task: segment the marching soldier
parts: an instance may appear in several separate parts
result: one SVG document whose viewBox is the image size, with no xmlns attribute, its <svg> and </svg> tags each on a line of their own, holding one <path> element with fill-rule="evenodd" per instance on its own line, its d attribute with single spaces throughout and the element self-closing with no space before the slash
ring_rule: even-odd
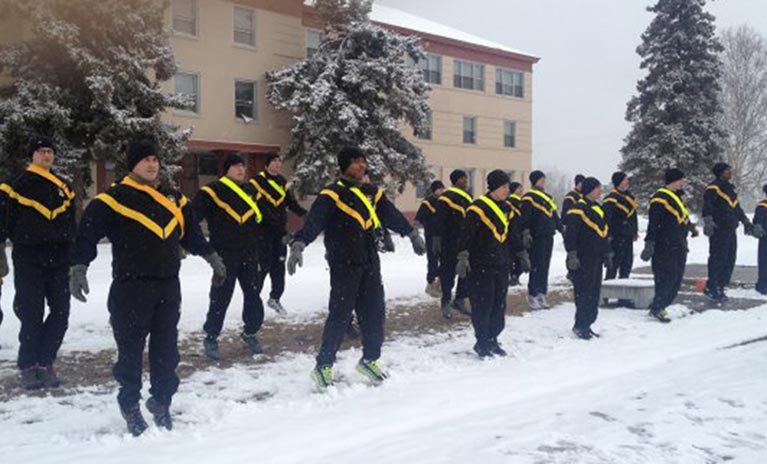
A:
<svg viewBox="0 0 767 464">
<path fill-rule="evenodd" d="M 432 182 L 429 188 L 430 194 L 422 200 L 421 204 L 416 214 L 415 218 L 424 228 L 425 241 L 427 249 L 427 282 L 426 293 L 432 296 L 437 297 L 441 296 L 441 291 L 439 277 L 439 255 L 434 252 L 433 248 L 434 224 L 439 198 L 445 191 L 445 186 L 441 181 L 437 180 Z"/>
<path fill-rule="evenodd" d="M 372 203 L 361 189 L 366 169 L 365 154 L 357 147 L 346 147 L 339 152 L 338 159 L 341 176 L 339 180 L 323 189 L 309 211 L 305 225 L 296 235 L 291 245 L 287 266 L 289 274 L 293 275 L 303 261 L 303 250 L 324 230 L 324 239 L 330 270 L 331 287 L 328 317 L 325 324 L 321 347 L 311 376 L 318 388 L 324 389 L 333 384 L 333 365 L 353 311 L 355 311 L 362 334 L 363 355 L 356 369 L 376 385 L 388 378 L 379 363 L 384 334 L 385 304 L 378 252 L 382 245 L 382 224 L 409 238 L 417 255 L 426 253 L 424 241 L 379 188 L 375 188 Z"/>
<path fill-rule="evenodd" d="M 456 281 L 457 246 L 466 210 L 471 204 L 473 200 L 468 191 L 468 177 L 465 171 L 457 169 L 450 173 L 451 186 L 438 199 L 434 224 L 434 235 L 432 239 L 432 248 L 434 253 L 440 255 L 440 281 L 442 293 L 441 304 L 441 310 L 444 318 L 448 319 L 452 318 L 451 310 L 455 309 L 460 312 L 469 315 L 468 301 L 468 290 L 465 279 L 458 278 L 455 299 L 451 305 L 452 291 Z"/>
<path fill-rule="evenodd" d="M 8 237 L 13 244 L 14 282 L 15 286 L 14 311 L 21 323 L 19 338 L 20 343 L 17 362 L 21 375 L 21 385 L 27 389 L 58 387 L 63 382 L 56 374 L 53 366 L 67 329 L 70 310 L 70 295 L 67 283 L 68 257 L 76 228 L 74 206 L 75 195 L 70 186 L 53 172 L 56 150 L 52 141 L 46 137 L 37 136 L 32 138 L 28 152 L 31 161 L 27 168 L 13 183 L 0 186 L 5 195 L 6 206 L 0 230 L 2 274 L 8 273 L 4 245 Z M 50 312 L 45 316 L 46 301 Z"/>
<path fill-rule="evenodd" d="M 562 204 L 562 220 L 565 216 L 569 210 L 577 205 L 579 201 L 583 198 L 584 194 L 582 192 L 582 184 L 585 179 L 585 175 L 579 174 L 574 177 L 574 187 L 564 198 Z"/>
<path fill-rule="evenodd" d="M 531 266 L 528 288 L 528 302 L 531 309 L 546 309 L 550 307 L 546 301 L 549 271 L 553 248 L 553 237 L 557 231 L 562 232 L 562 225 L 558 215 L 556 203 L 544 190 L 546 178 L 544 173 L 540 171 L 533 171 L 529 176 L 532 187 L 522 198 L 522 218 L 521 225 L 524 248 L 529 251 Z"/>
<path fill-rule="evenodd" d="M 630 180 L 625 173 L 620 171 L 614 173 L 612 177 L 613 189 L 603 202 L 606 220 L 609 227 L 611 248 L 614 254 L 613 266 L 607 268 L 605 280 L 613 279 L 617 276 L 622 279 L 629 278 L 633 264 L 633 244 L 638 238 L 637 204 L 633 195 L 629 190 Z"/>
<path fill-rule="evenodd" d="M 608 243 L 608 225 L 605 212 L 598 201 L 602 193 L 601 183 L 596 178 L 588 177 L 582 183 L 582 197 L 574 207 L 570 209 L 564 219 L 565 225 L 564 241 L 567 254 L 566 266 L 571 275 L 574 289 L 576 310 L 573 331 L 578 338 L 588 340 L 599 335 L 592 330 L 591 326 L 597 319 L 602 280 L 602 266 L 611 267 L 613 254 Z"/>
<path fill-rule="evenodd" d="M 223 283 L 217 282 L 211 285 L 209 309 L 203 329 L 206 334 L 203 344 L 206 355 L 215 362 L 220 359 L 218 340 L 234 290 L 235 284 L 238 280 L 243 293 L 243 305 L 242 316 L 244 327 L 241 337 L 251 354 L 260 354 L 264 352 L 257 336 L 264 319 L 264 310 L 260 294 L 269 264 L 269 251 L 264 243 L 263 214 L 257 203 L 258 191 L 246 180 L 246 164 L 244 159 L 236 154 L 231 154 L 224 160 L 224 176 L 202 188 L 197 194 L 192 203 L 196 221 L 207 220 L 211 245 L 222 258 L 227 270 L 227 276 Z"/>
<path fill-rule="evenodd" d="M 514 240 L 506 240 L 509 245 L 510 263 L 509 269 L 510 273 L 509 286 L 514 287 L 519 285 L 519 279 L 522 273 L 530 272 L 530 266 L 529 255 L 524 249 L 518 250 L 514 249 Z M 506 201 L 510 211 L 509 216 L 509 226 L 512 231 L 520 231 L 521 218 L 522 212 L 522 201 L 523 187 L 521 183 L 513 181 L 509 185 L 510 193 L 509 197 Z"/>
<path fill-rule="evenodd" d="M 726 301 L 725 289 L 729 284 L 735 264 L 737 252 L 737 236 L 736 231 L 739 223 L 743 223 L 747 235 L 751 235 L 761 239 L 765 232 L 761 227 L 756 230 L 741 207 L 735 188 L 730 182 L 732 178 L 732 168 L 725 163 L 717 163 L 712 169 L 715 179 L 707 188 L 704 195 L 703 217 L 704 221 L 704 233 L 709 239 L 708 278 L 705 289 L 705 293 L 709 298 L 718 303 Z"/>
<path fill-rule="evenodd" d="M 270 296 L 266 304 L 280 315 L 284 316 L 288 313 L 280 301 L 285 289 L 285 262 L 287 254 L 287 244 L 289 240 L 289 235 L 287 231 L 287 209 L 300 217 L 305 216 L 306 211 L 296 200 L 292 192 L 288 187 L 286 178 L 281 174 L 283 163 L 282 157 L 276 153 L 267 153 L 265 160 L 265 169 L 250 181 L 260 194 L 259 204 L 264 212 L 266 231 L 265 238 L 268 244 L 271 263 L 267 266 L 271 282 Z"/>
<path fill-rule="evenodd" d="M 767 294 L 767 237 L 763 236 L 759 239 L 758 260 L 758 280 L 756 284 L 756 290 L 762 294 Z M 763 230 L 767 230 L 767 197 L 757 204 L 753 221 L 755 230 L 759 226 Z M 763 191 L 767 196 L 767 183 L 763 187 Z"/>
<path fill-rule="evenodd" d="M 85 210 L 78 232 L 72 259 L 69 284 L 73 297 L 84 302 L 89 291 L 86 275 L 88 265 L 96 258 L 98 242 L 104 237 L 109 237 L 113 256 L 112 271 L 113 279 L 108 298 L 110 320 L 118 352 L 113 374 L 119 384 L 118 403 L 130 433 L 137 437 L 148 427 L 140 410 L 144 346 L 148 336 L 151 379 L 150 397 L 146 405 L 158 426 L 172 430 L 170 404 L 179 384 L 176 368 L 179 361 L 177 326 L 180 314 L 181 294 L 179 278 L 180 260 L 180 247 L 205 259 L 213 269 L 213 280 L 219 284 L 226 280 L 226 269 L 222 260 L 204 238 L 191 206 L 179 191 L 159 185 L 160 164 L 154 141 L 144 140 L 131 143 L 127 151 L 127 167 L 130 172 L 123 180 L 92 200 Z"/>
<path fill-rule="evenodd" d="M 683 279 L 688 251 L 687 237 L 689 233 L 697 237 L 697 231 L 691 222 L 688 210 L 681 197 L 683 193 L 682 189 L 685 182 L 685 174 L 679 169 L 673 168 L 666 171 L 664 177 L 666 186 L 657 191 L 650 200 L 649 223 L 644 248 L 640 256 L 643 261 L 652 261 L 655 287 L 655 295 L 650 307 L 650 315 L 662 323 L 670 322 L 666 308 L 672 304 L 678 293 Z"/>
</svg>

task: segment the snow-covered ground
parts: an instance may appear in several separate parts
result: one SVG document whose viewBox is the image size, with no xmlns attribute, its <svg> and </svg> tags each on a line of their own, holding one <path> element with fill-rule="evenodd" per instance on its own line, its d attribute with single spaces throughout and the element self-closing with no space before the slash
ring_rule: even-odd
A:
<svg viewBox="0 0 767 464">
<path fill-rule="evenodd" d="M 70 397 L 16 398 L 0 404 L 0 455 L 3 463 L 72 462 L 94 463 L 139 462 L 228 462 L 249 460 L 272 463 L 416 462 L 421 463 L 666 463 L 767 462 L 767 340 L 729 348 L 767 335 L 767 302 L 749 311 L 711 311 L 696 315 L 680 305 L 671 308 L 675 321 L 667 326 L 652 322 L 643 311 L 602 310 L 595 328 L 604 336 L 589 343 L 570 336 L 574 306 L 569 302 L 549 311 L 508 318 L 501 340 L 512 357 L 480 363 L 471 353 L 472 335 L 468 328 L 450 333 L 398 339 L 385 344 L 383 360 L 392 377 L 384 387 L 369 388 L 352 369 L 360 350 L 342 351 L 337 370 L 345 379 L 326 396 L 312 392 L 308 374 L 314 362 L 310 355 L 287 354 L 270 363 L 199 372 L 183 382 L 175 401 L 176 428 L 172 433 L 152 430 L 137 440 L 126 436 L 111 387 L 91 389 Z M 63 352 L 114 348 L 104 307 L 109 279 L 109 249 L 105 246 L 89 272 L 93 290 L 86 306 L 73 301 L 72 321 Z M 284 301 L 291 313 L 289 321 L 299 323 L 327 309 L 328 282 L 321 242 L 309 247 L 304 269 L 290 279 Z M 398 253 L 383 257 L 387 299 L 422 299 L 425 260 L 414 256 L 407 241 L 398 240 Z M 208 268 L 199 258 L 187 258 L 182 273 L 184 295 L 181 335 L 200 330 L 207 305 Z M 0 360 L 11 361 L 15 355 L 18 324 L 10 311 L 13 291 L 10 280 L 4 287 L 2 302 L 8 316 L 0 331 Z M 741 237 L 739 264 L 756 264 L 756 240 Z M 561 281 L 565 272 L 562 242 L 557 242 L 551 279 Z M 691 262 L 705 262 L 707 241 L 702 237 L 691 242 Z M 236 308 L 227 321 L 227 328 L 238 328 Z M 738 296 L 761 298 L 752 290 L 740 290 Z M 233 308 L 242 302 L 237 295 Z"/>
</svg>

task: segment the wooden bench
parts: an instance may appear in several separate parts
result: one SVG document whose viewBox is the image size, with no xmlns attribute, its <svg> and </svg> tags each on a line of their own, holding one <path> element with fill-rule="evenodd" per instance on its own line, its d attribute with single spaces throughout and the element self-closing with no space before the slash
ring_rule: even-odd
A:
<svg viewBox="0 0 767 464">
<path fill-rule="evenodd" d="M 635 309 L 648 309 L 654 297 L 654 284 L 653 280 L 647 279 L 615 279 L 603 281 L 601 292 L 601 300 L 605 303 L 610 299 L 627 300 L 632 301 Z"/>
</svg>

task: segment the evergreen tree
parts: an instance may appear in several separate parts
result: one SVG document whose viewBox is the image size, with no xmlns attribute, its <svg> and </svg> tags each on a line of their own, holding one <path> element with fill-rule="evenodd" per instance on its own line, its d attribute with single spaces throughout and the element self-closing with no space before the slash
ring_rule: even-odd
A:
<svg viewBox="0 0 767 464">
<path fill-rule="evenodd" d="M 711 178 L 710 167 L 721 158 L 724 132 L 721 126 L 722 107 L 718 98 L 722 68 L 719 56 L 722 47 L 715 33 L 714 16 L 704 11 L 706 0 L 658 0 L 656 4 L 647 9 L 656 16 L 642 36 L 642 43 L 636 50 L 642 59 L 641 68 L 647 71 L 646 76 L 638 82 L 636 95 L 628 103 L 626 119 L 634 125 L 624 142 L 622 168 L 634 178 L 633 186 L 640 198 L 647 198 L 662 184 L 663 172 L 668 167 L 678 167 L 685 171 L 688 177 L 690 195 L 687 200 L 695 206 L 701 203 L 703 190 Z"/>
<path fill-rule="evenodd" d="M 130 139 L 142 135 L 152 135 L 157 139 L 161 158 L 166 167 L 178 160 L 188 134 L 161 121 L 158 115 L 166 109 L 184 107 L 184 99 L 166 94 L 160 84 L 172 77 L 176 68 L 163 21 L 168 2 L 152 0 L 4 0 L 4 12 L 12 11 L 29 25 L 30 33 L 0 50 L 0 70 L 11 76 L 12 82 L 0 91 L 5 98 L 0 101 L 0 165 L 7 172 L 17 170 L 26 161 L 25 147 L 31 133 L 40 133 L 53 137 L 59 150 L 57 157 L 58 171 L 82 186 L 90 182 L 90 161 L 111 160 L 122 166 L 125 146 Z"/>
<path fill-rule="evenodd" d="M 288 68 L 267 73 L 269 87 L 267 99 L 278 108 L 292 113 L 294 125 L 287 157 L 295 161 L 295 187 L 304 192 L 314 192 L 337 176 L 336 154 L 343 145 L 358 145 L 366 152 L 371 178 L 378 183 L 385 182 L 394 190 L 401 192 L 408 181 L 422 185 L 429 181 L 431 177 L 420 149 L 404 138 L 400 130 L 405 121 L 419 134 L 425 131 L 428 123 L 428 86 L 420 69 L 406 62 L 406 56 L 416 62 L 425 57 L 418 38 L 399 35 L 371 23 L 369 19 L 372 0 L 319 0 L 314 4 L 326 25 L 324 41 L 315 55 Z"/>
</svg>

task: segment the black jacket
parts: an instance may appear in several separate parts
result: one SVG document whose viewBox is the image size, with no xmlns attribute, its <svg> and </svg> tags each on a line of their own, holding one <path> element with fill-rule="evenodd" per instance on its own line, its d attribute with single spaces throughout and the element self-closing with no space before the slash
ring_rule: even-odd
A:
<svg viewBox="0 0 767 464">
<path fill-rule="evenodd" d="M 522 217 L 520 226 L 522 230 L 530 230 L 532 237 L 551 237 L 558 231 L 562 231 L 562 225 L 557 210 L 556 205 L 551 197 L 543 191 L 536 189 L 532 189 L 523 195 L 522 200 Z"/>
<path fill-rule="evenodd" d="M 265 242 L 263 238 L 264 232 L 264 213 L 257 202 L 258 192 L 252 184 L 248 183 L 239 186 L 244 193 L 250 197 L 257 209 L 254 209 L 234 191 L 220 179 L 210 183 L 199 191 L 191 203 L 198 221 L 207 220 L 211 245 L 219 252 L 241 252 L 247 254 L 262 255 Z"/>
<path fill-rule="evenodd" d="M 736 229 L 739 222 L 749 222 L 739 203 L 738 196 L 734 186 L 728 181 L 716 179 L 708 186 L 704 194 L 703 217 L 712 216 L 717 228 L 728 229 Z"/>
<path fill-rule="evenodd" d="M 638 233 L 637 204 L 633 195 L 629 191 L 621 192 L 614 188 L 608 195 L 603 202 L 606 219 L 610 229 L 610 236 L 617 238 L 629 238 L 633 239 Z"/>
<path fill-rule="evenodd" d="M 429 195 L 423 199 L 416 213 L 415 220 L 421 224 L 424 228 L 424 232 L 427 237 L 432 237 L 434 233 L 438 201 L 438 197 L 435 195 Z"/>
<path fill-rule="evenodd" d="M 265 171 L 263 171 L 254 178 L 250 180 L 251 185 L 259 192 L 259 205 L 264 214 L 264 224 L 268 229 L 269 233 L 275 233 L 281 235 L 286 234 L 287 216 L 287 209 L 301 217 L 305 216 L 307 212 L 295 199 L 294 195 L 288 187 L 286 179 L 281 175 L 273 176 Z"/>
<path fill-rule="evenodd" d="M 31 164 L 13 183 L 0 186 L 5 195 L 4 207 L 0 214 L 0 244 L 9 238 L 15 245 L 33 247 L 67 247 L 73 242 L 76 231 L 74 193 L 69 185 L 57 177 Z"/>
<path fill-rule="evenodd" d="M 470 266 L 474 269 L 485 268 L 497 268 L 509 266 L 511 250 L 522 251 L 521 235 L 518 229 L 509 228 L 510 207 L 506 201 L 497 202 L 488 196 L 483 196 L 476 199 L 467 210 L 458 246 L 459 251 L 468 250 Z M 497 206 L 497 211 L 493 208 L 491 204 Z M 514 245 L 509 245 L 510 241 Z"/>
<path fill-rule="evenodd" d="M 582 199 L 583 195 L 577 190 L 571 190 L 564 198 L 562 204 L 562 218 L 563 222 L 568 211 L 577 205 L 578 201 Z"/>
<path fill-rule="evenodd" d="M 372 217 L 364 202 L 354 190 L 354 185 L 351 181 L 343 179 L 322 189 L 309 211 L 303 228 L 295 234 L 294 240 L 309 244 L 315 240 L 320 233 L 324 231 L 324 240 L 328 261 L 332 264 L 336 263 L 347 264 L 371 264 L 378 267 L 377 239 L 384 233 L 376 224 L 376 216 L 382 227 L 386 227 L 402 235 L 409 235 L 414 230 L 402 214 L 386 196 L 382 190 L 369 184 L 356 188 L 358 192 L 367 198 L 376 215 Z"/>
<path fill-rule="evenodd" d="M 581 263 L 588 264 L 602 263 L 606 255 L 611 252 L 608 239 L 609 230 L 605 212 L 600 204 L 584 197 L 570 209 L 564 219 L 565 226 L 564 239 L 565 248 L 567 252 L 575 251 Z"/>
<path fill-rule="evenodd" d="M 467 209 L 471 205 L 473 200 L 468 193 L 455 187 L 450 187 L 439 198 L 437 203 L 433 236 L 441 238 L 443 250 L 452 250 L 457 251 L 456 247 L 461 233 L 461 229 Z"/>
<path fill-rule="evenodd" d="M 111 241 L 113 254 L 112 271 L 114 280 L 153 279 L 173 278 L 178 276 L 180 265 L 179 246 L 196 255 L 207 255 L 214 251 L 204 238 L 191 206 L 179 191 L 168 188 L 154 189 L 148 186 L 140 185 L 127 176 L 123 181 L 95 197 L 86 208 L 79 227 L 72 257 L 72 264 L 89 264 L 97 256 L 97 244 L 105 236 Z"/>
<path fill-rule="evenodd" d="M 760 202 L 756 206 L 754 215 L 753 219 L 753 223 L 761 225 L 764 230 L 767 231 L 767 197 Z M 767 240 L 767 237 L 760 239 L 763 240 Z"/>
<path fill-rule="evenodd" d="M 662 247 L 668 249 L 680 249 L 687 250 L 687 237 L 692 226 L 687 208 L 679 196 L 664 187 L 656 192 L 650 200 L 649 219 L 646 241 L 654 241 L 657 247 Z"/>
</svg>

